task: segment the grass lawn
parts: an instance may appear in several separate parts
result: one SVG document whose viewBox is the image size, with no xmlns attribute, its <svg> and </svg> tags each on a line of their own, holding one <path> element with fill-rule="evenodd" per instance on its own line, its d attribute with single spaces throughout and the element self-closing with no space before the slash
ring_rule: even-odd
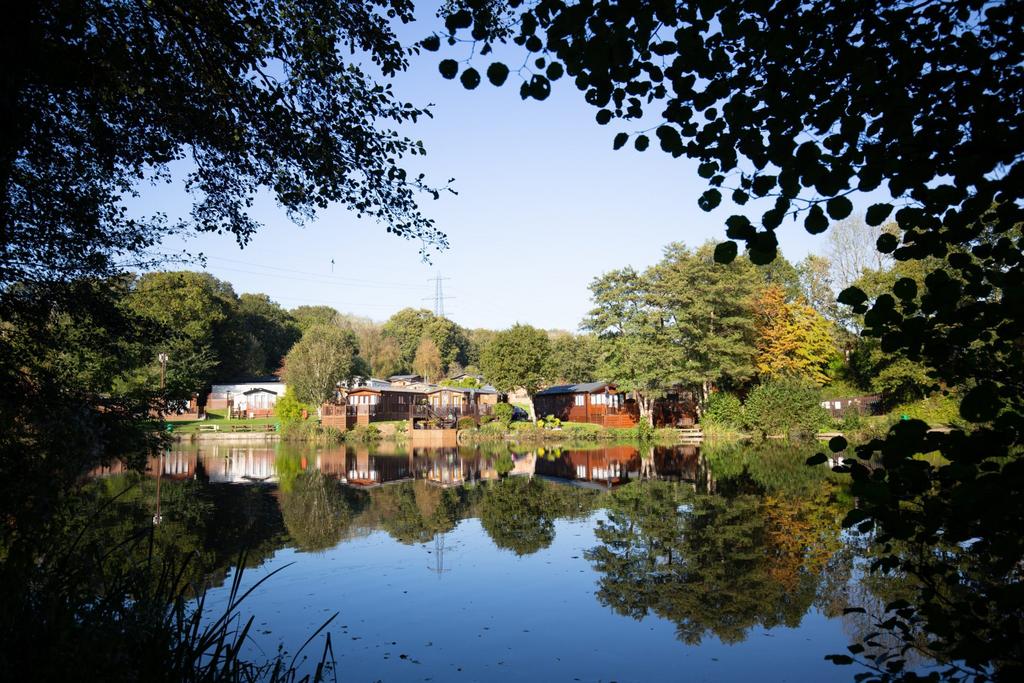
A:
<svg viewBox="0 0 1024 683">
<path fill-rule="evenodd" d="M 265 431 L 265 425 L 273 425 L 281 421 L 276 417 L 249 419 L 237 419 L 229 420 L 221 413 L 210 411 L 206 420 L 198 420 L 167 423 L 173 425 L 173 433 L 195 433 L 200 431 L 200 426 L 218 426 L 218 431 L 231 432 L 233 426 L 249 426 L 252 431 Z"/>
</svg>

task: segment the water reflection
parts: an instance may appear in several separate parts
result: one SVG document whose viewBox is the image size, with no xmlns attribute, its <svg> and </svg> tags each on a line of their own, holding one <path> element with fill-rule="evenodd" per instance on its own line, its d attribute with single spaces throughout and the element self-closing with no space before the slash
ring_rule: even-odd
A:
<svg viewBox="0 0 1024 683">
<path fill-rule="evenodd" d="M 351 585 L 372 585 L 377 572 L 394 570 L 393 564 L 375 564 L 375 552 L 386 558 L 405 547 L 418 553 L 417 571 L 446 576 L 466 566 L 471 557 L 452 549 L 468 543 L 494 570 L 542 556 L 548 566 L 571 568 L 574 581 L 557 590 L 545 585 L 515 586 L 507 589 L 538 591 L 555 601 L 568 590 L 584 592 L 610 616 L 665 620 L 681 643 L 694 647 L 712 638 L 728 644 L 746 641 L 754 629 L 799 628 L 812 611 L 840 621 L 848 633 L 861 633 L 867 626 L 863 617 L 841 615 L 853 598 L 869 603 L 873 595 L 898 595 L 891 581 L 884 585 L 857 580 L 857 549 L 844 542 L 839 523 L 850 502 L 840 481 L 825 468 L 808 468 L 803 462 L 810 453 L 785 446 L 637 447 L 630 445 L 525 449 L 505 444 L 487 448 L 402 449 L 395 446 L 314 448 L 287 445 L 186 444 L 152 460 L 143 478 L 113 467 L 97 471 L 96 492 L 112 500 L 129 484 L 138 484 L 138 494 L 118 497 L 107 516 L 107 532 L 146 522 L 155 503 L 155 476 L 162 471 L 163 521 L 156 540 L 170 553 L 194 558 L 193 581 L 214 586 L 222 584 L 241 548 L 250 548 L 249 566 L 269 562 L 284 548 L 332 560 L 349 556 L 358 540 L 385 533 L 389 545 L 361 546 L 363 554 L 345 570 Z M 577 549 L 556 542 L 565 527 L 587 542 Z M 311 608 L 322 598 L 315 593 L 295 598 Z"/>
</svg>

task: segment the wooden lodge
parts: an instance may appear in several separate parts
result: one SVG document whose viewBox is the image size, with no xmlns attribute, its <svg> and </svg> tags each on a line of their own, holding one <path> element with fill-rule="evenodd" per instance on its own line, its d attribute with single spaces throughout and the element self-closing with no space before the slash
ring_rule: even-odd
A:
<svg viewBox="0 0 1024 683">
<path fill-rule="evenodd" d="M 469 416 L 477 419 L 482 415 L 490 414 L 498 400 L 498 392 L 490 388 L 474 389 L 428 385 L 420 383 L 399 384 L 386 387 L 362 386 L 349 390 L 343 401 L 323 404 L 320 411 L 322 425 L 343 430 L 376 422 L 406 420 L 430 422 L 434 421 L 454 424 L 461 417 Z"/>
<path fill-rule="evenodd" d="M 636 401 L 617 391 L 614 385 L 604 382 L 591 382 L 580 384 L 553 386 L 536 394 L 533 400 L 536 414 L 539 418 L 551 415 L 563 421 L 580 422 L 599 424 L 606 427 L 629 427 L 637 424 L 639 420 L 639 412 Z"/>
<path fill-rule="evenodd" d="M 538 417 L 554 416 L 562 421 L 594 423 L 607 427 L 633 427 L 639 422 L 640 415 L 636 400 L 618 391 L 615 385 L 604 382 L 591 382 L 582 384 L 553 386 L 534 395 L 534 407 Z M 676 391 L 656 400 L 652 407 L 652 420 L 655 427 L 669 427 L 680 428 L 693 426 L 696 422 L 696 405 L 690 392 Z"/>
</svg>

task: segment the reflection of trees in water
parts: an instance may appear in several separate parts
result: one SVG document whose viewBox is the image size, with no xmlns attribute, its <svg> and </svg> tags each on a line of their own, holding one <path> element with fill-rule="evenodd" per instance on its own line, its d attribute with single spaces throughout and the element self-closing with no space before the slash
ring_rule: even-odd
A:
<svg viewBox="0 0 1024 683">
<path fill-rule="evenodd" d="M 424 543 L 433 539 L 436 534 L 450 532 L 460 520 L 468 516 L 470 508 L 470 496 L 468 490 L 461 488 L 440 488 L 424 481 L 415 481 L 381 487 L 370 491 L 371 508 L 369 521 L 388 532 L 396 540 L 404 544 Z"/>
<path fill-rule="evenodd" d="M 540 480 L 516 477 L 489 483 L 484 490 L 480 508 L 480 520 L 483 527 L 497 547 L 511 550 L 518 555 L 531 554 L 549 546 L 554 538 L 553 516 L 546 505 L 546 488 Z"/>
<path fill-rule="evenodd" d="M 739 642 L 752 626 L 798 625 L 817 595 L 825 565 L 838 545 L 839 528 L 826 491 L 818 500 L 769 498 L 743 494 L 731 498 L 695 494 L 688 488 L 660 482 L 630 483 L 610 495 L 607 522 L 599 523 L 596 534 L 601 544 L 585 554 L 600 574 L 598 600 L 620 613 L 639 619 L 651 612 L 676 622 L 678 638 L 688 643 L 699 643 L 709 632 L 725 642 Z"/>
<path fill-rule="evenodd" d="M 138 580 L 158 581 L 162 570 L 175 572 L 184 567 L 183 583 L 195 586 L 218 585 L 244 550 L 248 567 L 259 566 L 287 542 L 280 513 L 271 491 L 266 487 L 207 483 L 201 479 L 191 480 L 163 479 L 160 492 L 162 522 L 158 525 L 152 524 L 156 501 L 156 480 L 133 473 L 96 480 L 86 485 L 70 504 L 77 513 L 70 518 L 65 532 L 76 535 L 81 528 L 82 535 L 76 553 L 83 557 L 91 557 L 90 547 L 107 549 L 94 555 L 103 558 L 104 567 L 81 572 L 89 581 L 104 575 L 126 576 L 139 571 L 151 574 Z M 63 547 L 71 541 L 61 533 L 51 539 L 52 547 Z"/>
<path fill-rule="evenodd" d="M 280 506 L 286 527 L 297 549 L 308 551 L 319 551 L 333 547 L 341 541 L 353 519 L 354 509 L 359 499 L 357 493 L 345 489 L 335 480 L 316 470 L 298 472 L 291 482 L 290 492 L 280 491 Z"/>
</svg>

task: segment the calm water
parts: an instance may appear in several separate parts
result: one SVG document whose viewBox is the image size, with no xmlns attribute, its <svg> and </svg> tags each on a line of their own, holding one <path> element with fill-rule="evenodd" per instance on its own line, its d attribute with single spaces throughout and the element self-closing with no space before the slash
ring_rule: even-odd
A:
<svg viewBox="0 0 1024 683">
<path fill-rule="evenodd" d="M 892 588 L 859 580 L 856 549 L 842 538 L 839 522 L 848 503 L 841 481 L 827 470 L 803 465 L 811 450 L 777 446 L 638 448 L 450 449 L 404 451 L 394 448 L 308 448 L 263 444 L 182 446 L 151 462 L 152 474 L 162 467 L 159 538 L 165 552 L 194 557 L 192 581 L 209 584 L 208 604 L 213 612 L 223 607 L 241 548 L 248 549 L 244 588 L 286 566 L 245 601 L 242 612 L 257 616 L 250 655 L 297 648 L 334 612 L 339 615 L 330 626 L 340 681 L 456 680 L 707 681 L 750 679 L 788 681 L 850 680 L 855 670 L 825 662 L 823 655 L 842 652 L 865 624 L 841 613 L 846 604 L 875 604 L 892 597 Z M 145 478 L 137 496 L 118 498 L 122 518 L 145 521 L 156 512 L 155 482 Z M 95 484 L 112 496 L 138 476 L 106 470 Z M 313 659 L 322 651 L 322 636 L 308 647 Z"/>
</svg>

